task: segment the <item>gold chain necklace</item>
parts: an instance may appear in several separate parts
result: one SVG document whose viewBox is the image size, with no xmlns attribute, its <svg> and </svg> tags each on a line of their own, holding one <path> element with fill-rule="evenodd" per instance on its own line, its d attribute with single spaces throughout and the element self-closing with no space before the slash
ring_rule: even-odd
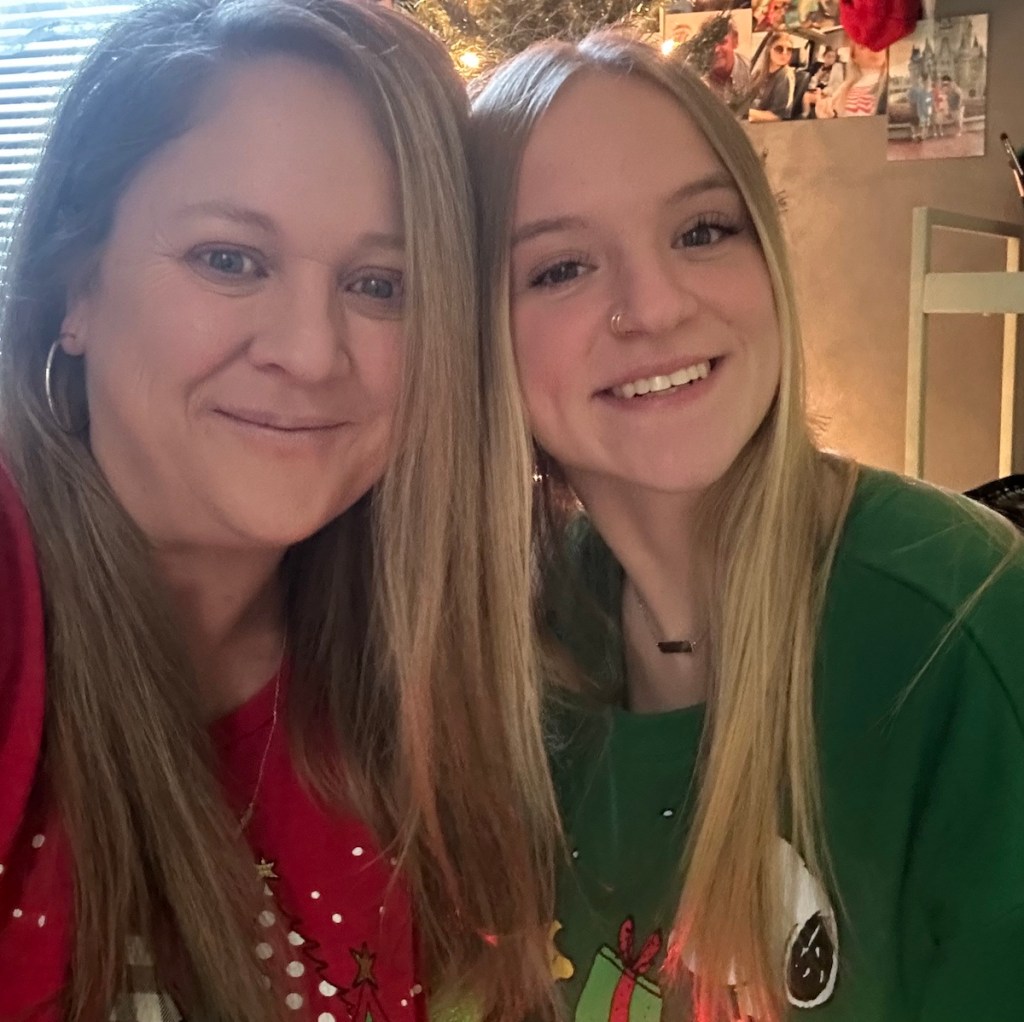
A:
<svg viewBox="0 0 1024 1022">
<path fill-rule="evenodd" d="M 280 659 L 274 681 L 273 706 L 271 725 L 263 750 L 251 799 L 239 818 L 239 834 L 244 833 L 253 816 L 256 803 L 262 787 L 267 761 L 278 723 L 281 679 L 283 673 L 287 643 L 287 634 L 282 644 Z"/>
</svg>

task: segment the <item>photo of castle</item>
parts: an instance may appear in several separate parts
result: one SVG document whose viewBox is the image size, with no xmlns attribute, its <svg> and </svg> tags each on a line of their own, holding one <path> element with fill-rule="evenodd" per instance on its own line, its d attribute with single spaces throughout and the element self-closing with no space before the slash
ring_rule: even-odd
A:
<svg viewBox="0 0 1024 1022">
<path fill-rule="evenodd" d="M 985 140 L 989 16 L 982 14 L 921 22 L 913 34 L 893 45 L 890 50 L 888 100 L 889 135 L 888 156 L 892 160 L 984 156 Z"/>
</svg>

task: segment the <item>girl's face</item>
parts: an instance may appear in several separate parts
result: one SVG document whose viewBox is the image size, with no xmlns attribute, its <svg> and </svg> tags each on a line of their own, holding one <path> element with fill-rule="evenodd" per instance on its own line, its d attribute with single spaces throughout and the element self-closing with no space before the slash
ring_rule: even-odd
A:
<svg viewBox="0 0 1024 1022">
<path fill-rule="evenodd" d="M 672 97 L 646 82 L 588 72 L 571 81 L 540 120 L 524 153 L 516 204 L 512 258 L 512 323 L 521 384 L 536 439 L 560 464 L 583 499 L 593 486 L 639 487 L 664 493 L 701 492 L 723 475 L 753 435 L 770 408 L 780 377 L 780 341 L 770 275 L 743 201 L 731 177 L 698 128 Z"/>
<path fill-rule="evenodd" d="M 64 347 L 85 357 L 92 451 L 118 498 L 148 536 L 159 545 L 282 548 L 312 534 L 351 505 L 379 478 L 385 467 L 403 365 L 403 233 L 395 170 L 359 97 L 338 73 L 288 57 L 258 59 L 231 69 L 212 88 L 199 123 L 155 154 L 123 193 L 95 275 L 69 304 Z"/>
</svg>

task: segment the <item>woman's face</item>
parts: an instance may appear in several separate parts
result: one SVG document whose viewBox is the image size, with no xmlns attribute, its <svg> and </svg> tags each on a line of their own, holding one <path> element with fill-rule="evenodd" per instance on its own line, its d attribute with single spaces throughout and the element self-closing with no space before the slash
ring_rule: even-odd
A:
<svg viewBox="0 0 1024 1022">
<path fill-rule="evenodd" d="M 673 99 L 649 84 L 590 72 L 572 81 L 540 120 L 525 150 L 517 197 L 512 258 L 512 323 L 521 381 L 535 437 L 561 465 L 584 500 L 589 487 L 606 484 L 674 493 L 702 491 L 725 473 L 766 415 L 780 380 L 780 344 L 770 276 L 743 201 L 731 177 L 698 128 Z"/>
<path fill-rule="evenodd" d="M 69 302 L 64 348 L 85 357 L 91 445 L 98 463 L 127 510 L 156 544 L 280 548 L 308 536 L 352 505 L 383 474 L 399 390 L 403 357 L 402 288 L 404 256 L 395 171 L 358 96 L 338 73 L 293 58 L 273 57 L 245 62 L 224 74 L 207 96 L 198 123 L 144 164 L 119 201 L 112 230 L 95 268 Z"/>
<path fill-rule="evenodd" d="M 781 35 L 773 39 L 769 47 L 770 57 L 770 69 L 774 71 L 789 64 L 791 57 L 793 47 L 791 39 L 786 35 Z"/>
</svg>

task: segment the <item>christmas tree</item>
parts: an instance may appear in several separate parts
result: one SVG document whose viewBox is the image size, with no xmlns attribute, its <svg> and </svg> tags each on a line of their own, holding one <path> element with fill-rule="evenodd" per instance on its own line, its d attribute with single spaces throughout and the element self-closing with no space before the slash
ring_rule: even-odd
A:
<svg viewBox="0 0 1024 1022">
<path fill-rule="evenodd" d="M 467 76 L 483 71 L 539 40 L 551 38 L 578 38 L 601 26 L 620 25 L 653 35 L 658 32 L 660 3 L 649 0 L 399 0 L 399 4 L 409 10 L 424 24 L 443 39 Z"/>
</svg>

